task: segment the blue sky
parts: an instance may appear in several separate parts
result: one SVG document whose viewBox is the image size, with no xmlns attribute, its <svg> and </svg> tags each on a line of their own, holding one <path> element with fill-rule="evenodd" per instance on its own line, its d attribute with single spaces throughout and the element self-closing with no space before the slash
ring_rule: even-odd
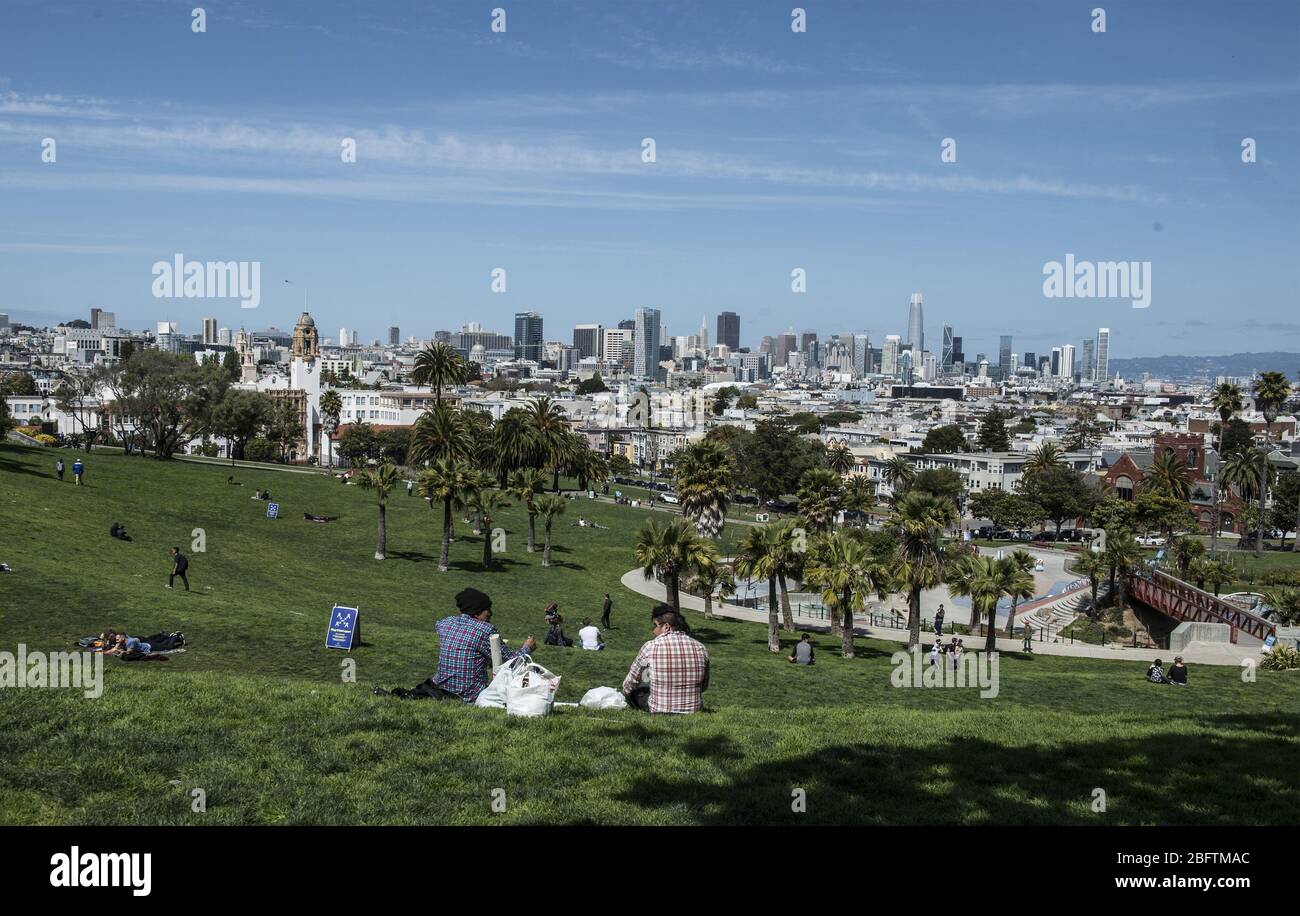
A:
<svg viewBox="0 0 1300 916">
<path fill-rule="evenodd" d="M 641 305 L 661 308 L 670 333 L 688 333 L 723 308 L 740 312 L 745 344 L 783 329 L 904 334 L 910 293 L 924 293 L 929 341 L 952 323 L 969 353 L 996 354 L 998 334 L 1012 333 L 1017 352 L 1073 343 L 1108 324 L 1114 356 L 1300 349 L 1300 3 L 1287 2 L 806 2 L 807 33 L 790 31 L 791 2 L 722 2 L 222 2 L 3 0 L 0 28 L 0 311 L 66 320 L 102 306 L 136 329 L 167 318 L 192 333 L 208 313 L 228 327 L 292 326 L 307 287 L 311 311 L 330 337 L 344 324 L 376 339 L 391 323 L 422 337 L 473 320 L 509 332 L 514 311 L 541 311 L 548 339 L 567 339 L 575 322 L 614 324 Z M 243 311 L 234 300 L 154 300 L 150 265 L 178 252 L 197 260 L 257 259 L 263 271 L 262 307 Z M 1118 300 L 1044 299 L 1042 265 L 1070 253 L 1083 260 L 1150 260 L 1154 292 L 1149 310 Z M 808 271 L 808 293 L 789 292 L 793 267 Z M 492 7 L 507 9 L 507 33 L 489 31 Z M 40 162 L 43 137 L 58 140 L 57 163 Z M 1241 138 L 1257 140 L 1258 162 L 1241 163 Z M 357 139 L 357 163 L 341 162 L 341 138 Z M 1107 32 L 1091 31 L 1090 9 L 1105 6 Z M 190 9 L 203 5 L 208 31 L 192 33 Z M 507 293 L 491 293 L 490 272 L 507 269 Z M 957 141 L 957 163 L 940 162 L 940 142 Z M 657 162 L 641 162 L 642 138 L 655 138 Z"/>
</svg>

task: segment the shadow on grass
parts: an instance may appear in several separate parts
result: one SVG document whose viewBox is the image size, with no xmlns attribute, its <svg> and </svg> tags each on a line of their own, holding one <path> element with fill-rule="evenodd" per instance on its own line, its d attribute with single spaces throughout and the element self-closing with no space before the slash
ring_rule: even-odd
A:
<svg viewBox="0 0 1300 916">
<path fill-rule="evenodd" d="M 874 824 L 929 823 L 1094 825 L 1289 823 L 1300 806 L 1300 785 L 1289 777 L 1300 764 L 1300 750 L 1293 739 L 1296 723 L 1272 714 L 1231 716 L 1206 722 L 1263 734 L 1222 736 L 1167 732 L 1137 738 L 1071 742 L 1060 746 L 1010 746 L 980 737 L 958 736 L 933 746 L 837 745 L 748 767 L 737 767 L 726 736 L 689 740 L 682 746 L 688 753 L 713 758 L 728 773 L 727 785 L 718 785 L 662 773 L 641 775 L 619 797 L 648 811 L 686 807 L 704 824 L 785 823 Z M 795 814 L 790 807 L 794 788 L 807 791 L 807 812 Z M 1107 812 L 1094 813 L 1091 807 L 1096 788 L 1106 792 Z"/>
<path fill-rule="evenodd" d="M 389 549 L 385 552 L 389 558 L 393 558 L 415 562 L 438 562 L 436 556 L 420 552 L 410 551 L 397 551 Z"/>
</svg>

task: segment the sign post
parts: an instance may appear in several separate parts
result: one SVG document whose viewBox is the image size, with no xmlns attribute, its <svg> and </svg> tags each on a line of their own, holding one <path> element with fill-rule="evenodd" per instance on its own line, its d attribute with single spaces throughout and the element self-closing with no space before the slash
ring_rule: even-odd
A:
<svg viewBox="0 0 1300 916">
<path fill-rule="evenodd" d="M 267 508 L 266 517 L 270 519 L 278 518 L 279 504 L 277 503 L 270 503 Z"/>
<path fill-rule="evenodd" d="M 326 647 L 350 651 L 354 644 L 361 646 L 361 640 L 358 608 L 335 606 L 332 610 L 327 634 Z"/>
</svg>

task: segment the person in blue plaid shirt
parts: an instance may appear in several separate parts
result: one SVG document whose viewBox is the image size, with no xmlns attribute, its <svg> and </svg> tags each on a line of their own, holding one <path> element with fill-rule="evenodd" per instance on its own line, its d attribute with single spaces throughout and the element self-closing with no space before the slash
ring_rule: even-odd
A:
<svg viewBox="0 0 1300 916">
<path fill-rule="evenodd" d="M 466 588 L 455 596 L 459 613 L 437 621 L 436 628 L 440 641 L 438 671 L 429 682 L 432 687 L 471 704 L 487 686 L 491 673 L 490 637 L 498 631 L 491 623 L 492 610 L 490 597 L 478 589 Z M 536 645 L 535 637 L 529 636 L 518 651 L 511 651 L 503 646 L 501 651 L 503 663 L 521 654 L 529 655 Z"/>
</svg>

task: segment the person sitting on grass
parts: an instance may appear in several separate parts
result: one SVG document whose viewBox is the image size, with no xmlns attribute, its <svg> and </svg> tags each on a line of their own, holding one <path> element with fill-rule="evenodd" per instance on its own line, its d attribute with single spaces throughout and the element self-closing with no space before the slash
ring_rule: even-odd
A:
<svg viewBox="0 0 1300 916">
<path fill-rule="evenodd" d="M 227 480 L 227 485 L 242 486 L 242 483 L 235 480 L 231 474 Z"/>
<path fill-rule="evenodd" d="M 1177 656 L 1167 674 L 1167 682 L 1179 686 L 1187 686 L 1188 669 L 1185 665 L 1181 656 Z"/>
<path fill-rule="evenodd" d="M 115 539 L 126 541 L 132 541 L 131 537 L 127 533 L 125 527 L 115 521 L 110 528 L 110 536 Z"/>
<path fill-rule="evenodd" d="M 439 641 L 438 672 L 426 682 L 431 693 L 424 694 L 437 699 L 458 699 L 471 704 L 488 685 L 492 666 L 491 637 L 498 632 L 491 623 L 492 603 L 488 594 L 473 588 L 466 588 L 455 596 L 458 613 L 441 619 L 436 624 Z M 519 655 L 530 655 L 536 645 L 535 639 L 530 635 L 517 652 L 501 647 L 502 662 L 507 661 Z"/>
<path fill-rule="evenodd" d="M 815 664 L 815 655 L 814 648 L 811 642 L 810 634 L 803 633 L 799 641 L 795 646 L 791 654 L 788 658 L 788 662 L 800 665 L 811 665 Z"/>
<path fill-rule="evenodd" d="M 1168 683 L 1168 680 L 1163 670 L 1161 659 L 1157 658 L 1149 668 L 1146 674 L 1146 679 L 1152 683 L 1161 684 Z"/>
<path fill-rule="evenodd" d="M 622 685 L 622 689 L 630 706 L 653 713 L 686 714 L 698 712 L 702 707 L 702 693 L 709 685 L 709 654 L 704 645 L 687 635 L 683 628 L 683 619 L 671 606 L 660 604 L 652 610 L 653 638 L 642 645 Z M 651 682 L 647 685 L 641 683 L 643 676 L 648 670 Z"/>
<path fill-rule="evenodd" d="M 582 626 L 578 632 L 581 648 L 585 650 L 599 651 L 605 648 L 599 629 L 593 625 L 589 617 L 583 617 Z"/>
</svg>

